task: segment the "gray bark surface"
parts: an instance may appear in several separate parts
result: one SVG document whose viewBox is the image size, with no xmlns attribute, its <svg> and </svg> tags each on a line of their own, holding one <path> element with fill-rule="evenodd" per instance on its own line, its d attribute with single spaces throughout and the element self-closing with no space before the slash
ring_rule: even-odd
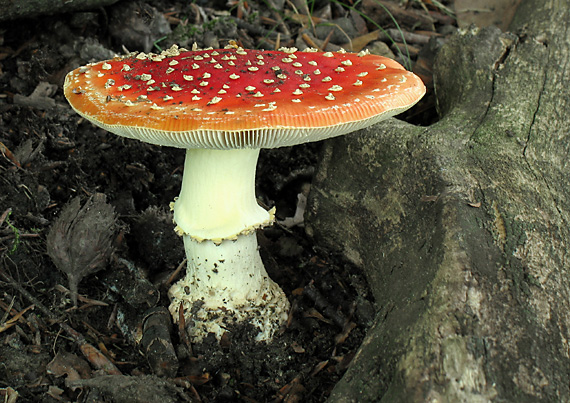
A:
<svg viewBox="0 0 570 403">
<path fill-rule="evenodd" d="M 436 91 L 442 120 L 428 128 L 414 127 L 395 120 L 328 142 L 310 195 L 306 230 L 320 242 L 340 251 L 361 267 L 367 275 L 379 309 L 376 320 L 349 369 L 331 395 L 330 402 L 404 402 L 421 401 L 462 402 L 507 401 L 570 401 L 570 278 L 568 256 L 570 209 L 570 118 L 570 70 L 570 0 L 528 1 L 521 4 L 508 34 L 495 29 L 468 30 L 453 38 L 440 52 L 435 70 Z"/>
</svg>

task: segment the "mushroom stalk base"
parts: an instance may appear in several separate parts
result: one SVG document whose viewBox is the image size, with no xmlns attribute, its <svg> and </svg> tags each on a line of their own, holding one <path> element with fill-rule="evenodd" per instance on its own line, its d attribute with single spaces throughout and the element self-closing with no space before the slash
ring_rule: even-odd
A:
<svg viewBox="0 0 570 403">
<path fill-rule="evenodd" d="M 270 340 L 287 318 L 289 303 L 283 292 L 276 283 L 269 278 L 260 257 L 255 233 L 238 236 L 236 240 L 225 240 L 218 244 L 208 240 L 199 243 L 189 236 L 184 236 L 185 251 L 188 257 L 188 265 L 186 277 L 173 286 L 169 292 L 171 300 L 170 310 L 176 321 L 179 314 L 180 305 L 182 305 L 190 336 L 194 342 L 199 342 L 210 333 L 214 333 L 219 340 L 228 327 L 235 323 L 244 322 L 250 323 L 261 330 L 255 339 L 259 341 Z"/>
</svg>

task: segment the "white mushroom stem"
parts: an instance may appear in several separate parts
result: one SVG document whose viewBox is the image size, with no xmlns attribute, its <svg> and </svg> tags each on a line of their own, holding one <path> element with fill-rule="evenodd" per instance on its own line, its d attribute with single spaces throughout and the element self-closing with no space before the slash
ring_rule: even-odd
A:
<svg viewBox="0 0 570 403">
<path fill-rule="evenodd" d="M 256 340 L 269 340 L 287 318 L 289 303 L 282 290 L 268 277 L 259 254 L 255 229 L 272 223 L 274 214 L 258 206 L 255 196 L 255 170 L 259 150 L 251 149 L 225 150 L 205 150 L 193 149 L 187 151 L 183 181 L 180 197 L 174 202 L 174 216 L 178 232 L 183 235 L 188 264 L 186 276 L 170 289 L 171 304 L 169 308 L 176 321 L 181 304 L 191 338 L 198 342 L 211 332 L 220 338 L 227 326 L 234 322 L 248 322 L 260 329 Z"/>
<path fill-rule="evenodd" d="M 267 211 L 258 205 L 255 195 L 255 175 L 259 149 L 212 150 L 208 149 L 187 149 L 181 192 L 174 205 L 174 219 L 180 233 L 187 234 L 199 241 L 207 239 L 219 242 L 223 239 L 231 239 L 242 233 L 251 232 L 258 228 L 271 224 L 274 218 L 273 211 Z"/>
</svg>

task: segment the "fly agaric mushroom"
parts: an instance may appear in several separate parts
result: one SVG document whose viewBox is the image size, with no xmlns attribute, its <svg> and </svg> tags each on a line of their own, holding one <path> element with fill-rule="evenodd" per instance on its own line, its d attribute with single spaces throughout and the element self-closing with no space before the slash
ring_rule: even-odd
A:
<svg viewBox="0 0 570 403">
<path fill-rule="evenodd" d="M 181 303 L 194 340 L 199 341 L 210 331 L 220 337 L 229 321 L 248 321 L 259 328 L 258 340 L 269 340 L 286 319 L 289 303 L 282 290 L 268 276 L 259 255 L 255 230 L 271 224 L 274 219 L 274 209 L 267 211 L 257 204 L 254 187 L 256 163 L 260 149 L 294 145 L 329 138 L 358 130 L 397 114 L 413 106 L 425 93 L 425 87 L 419 78 L 393 60 L 363 52 L 353 54 L 342 51 L 321 53 L 310 49 L 301 52 L 294 48 L 283 48 L 278 51 L 248 50 L 232 45 L 222 49 L 180 49 L 176 45 L 158 54 L 135 53 L 78 68 L 67 75 L 64 87 L 65 95 L 75 111 L 98 126 L 119 135 L 158 145 L 187 148 L 181 192 L 173 204 L 176 231 L 183 236 L 188 261 L 187 276 L 168 291 L 172 300 L 170 310 L 176 322 Z"/>
</svg>

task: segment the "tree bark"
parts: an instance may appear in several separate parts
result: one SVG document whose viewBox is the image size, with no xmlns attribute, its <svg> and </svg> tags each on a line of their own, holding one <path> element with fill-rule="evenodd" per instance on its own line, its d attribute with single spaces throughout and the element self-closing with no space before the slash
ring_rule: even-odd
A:
<svg viewBox="0 0 570 403">
<path fill-rule="evenodd" d="M 446 44 L 437 57 L 435 83 L 441 121 L 427 128 L 414 127 L 395 120 L 362 131 L 360 135 L 348 136 L 327 142 L 310 197 L 307 218 L 307 229 L 318 241 L 342 252 L 365 271 L 379 308 L 376 320 L 347 372 L 329 397 L 331 402 L 492 401 L 570 401 L 570 278 L 567 246 L 570 240 L 570 161 L 570 70 L 570 0 L 523 0 L 508 34 L 495 28 L 466 30 Z"/>
</svg>

